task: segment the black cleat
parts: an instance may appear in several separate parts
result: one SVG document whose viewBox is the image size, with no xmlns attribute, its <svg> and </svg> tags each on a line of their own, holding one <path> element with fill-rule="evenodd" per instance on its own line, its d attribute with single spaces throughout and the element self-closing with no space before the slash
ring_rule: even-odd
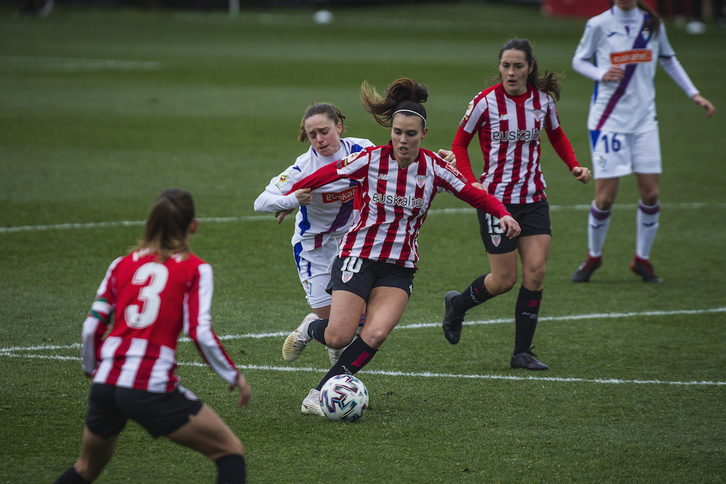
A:
<svg viewBox="0 0 726 484">
<path fill-rule="evenodd" d="M 597 257 L 593 258 L 588 255 L 588 257 L 578 268 L 572 275 L 572 282 L 588 282 L 590 278 L 594 271 L 600 267 L 602 262 L 602 257 Z"/>
<path fill-rule="evenodd" d="M 510 361 L 510 365 L 512 369 L 522 368 L 530 370 L 548 370 L 548 366 L 542 363 L 536 359 L 536 355 L 529 350 L 515 355 L 513 354 Z"/>
<path fill-rule="evenodd" d="M 641 259 L 636 256 L 631 263 L 630 267 L 633 272 L 643 278 L 643 282 L 660 283 L 662 282 L 662 279 L 655 274 L 653 267 L 648 260 Z"/>
<path fill-rule="evenodd" d="M 463 317 L 465 316 L 456 312 L 451 304 L 451 300 L 460 294 L 456 291 L 450 291 L 445 296 L 445 313 L 442 325 L 444 335 L 448 342 L 452 344 L 456 344 L 459 342 L 462 329 Z"/>
</svg>

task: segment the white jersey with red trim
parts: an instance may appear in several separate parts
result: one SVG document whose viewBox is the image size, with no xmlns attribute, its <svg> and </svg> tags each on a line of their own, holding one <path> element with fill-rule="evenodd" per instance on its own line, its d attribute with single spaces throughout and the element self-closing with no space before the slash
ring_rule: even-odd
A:
<svg viewBox="0 0 726 484">
<path fill-rule="evenodd" d="M 83 366 L 86 373 L 93 374 L 93 382 L 159 393 L 171 392 L 177 385 L 179 377 L 175 376 L 177 339 L 182 331 L 195 343 L 203 358 L 228 384 L 236 382 L 238 371 L 213 330 L 210 314 L 213 289 L 213 272 L 211 266 L 193 254 L 185 258 L 176 255 L 159 264 L 155 255 L 142 250 L 117 259 L 111 264 L 98 290 L 96 299 L 83 327 Z M 111 330 L 104 338 L 113 315 L 114 320 Z"/>
<path fill-rule="evenodd" d="M 321 187 L 313 193 L 313 200 L 309 205 L 301 206 L 296 216 L 296 226 L 292 239 L 292 245 L 301 244 L 305 250 L 312 250 L 327 244 L 331 237 L 336 241 L 347 230 L 353 221 L 355 184 L 348 180 L 340 180 Z M 328 157 L 320 156 L 312 147 L 305 153 L 297 158 L 294 164 L 272 180 L 255 202 L 255 210 L 262 212 L 274 212 L 299 206 L 293 197 L 285 197 L 294 183 L 306 177 L 328 163 L 337 161 L 373 145 L 370 140 L 348 137 L 341 139 L 341 147 L 337 153 Z"/>
<path fill-rule="evenodd" d="M 545 189 L 546 185 L 540 165 L 541 148 L 540 137 L 545 130 L 551 131 L 560 127 L 554 99 L 545 92 L 533 89 L 530 84 L 524 94 L 517 96 L 508 95 L 500 82 L 480 92 L 470 103 L 459 127 L 469 134 L 477 133 L 484 160 L 483 173 L 479 179 L 486 189 L 504 203 L 515 204 L 533 203 L 546 198 Z"/>
<path fill-rule="evenodd" d="M 494 197 L 467 184 L 464 177 L 448 163 L 429 150 L 419 149 L 419 157 L 403 170 L 392 156 L 393 148 L 390 144 L 370 148 L 326 167 L 298 183 L 292 189 L 320 186 L 336 179 L 347 178 L 358 183 L 356 194 L 356 207 L 359 211 L 359 216 L 341 241 L 339 257 L 357 256 L 362 258 L 414 268 L 418 260 L 417 237 L 435 195 L 442 191 L 449 191 L 462 200 L 499 217 L 509 214 L 503 205 Z"/>
<path fill-rule="evenodd" d="M 676 56 L 668 40 L 664 23 L 660 24 L 658 34 L 654 34 L 646 25 L 648 17 L 646 12 L 636 8 L 627 13 L 614 7 L 587 21 L 584 33 L 575 53 L 575 58 L 593 62 L 603 73 L 613 65 L 621 65 L 625 71 L 623 79 L 619 82 L 606 82 L 596 81 L 591 103 L 588 120 L 588 129 L 592 131 L 603 130 L 628 133 L 646 132 L 657 128 L 654 79 L 659 58 L 668 58 Z"/>
</svg>

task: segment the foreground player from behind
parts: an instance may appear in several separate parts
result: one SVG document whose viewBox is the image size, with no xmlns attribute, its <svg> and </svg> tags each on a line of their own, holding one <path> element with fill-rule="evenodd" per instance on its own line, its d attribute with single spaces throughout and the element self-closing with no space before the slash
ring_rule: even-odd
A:
<svg viewBox="0 0 726 484">
<path fill-rule="evenodd" d="M 472 100 L 455 136 L 453 147 L 459 169 L 473 186 L 483 186 L 487 191 L 501 200 L 521 226 L 522 231 L 518 238 L 511 240 L 503 238 L 500 222 L 495 215 L 478 212 L 481 237 L 487 251 L 491 273 L 476 278 L 461 294 L 453 290 L 445 295 L 445 313 L 442 326 L 445 337 L 452 345 L 459 342 L 463 320 L 466 311 L 512 289 L 517 280 L 517 252 L 522 263 L 522 281 L 515 307 L 515 340 L 509 366 L 534 370 L 547 370 L 547 366 L 536 359 L 531 349 L 543 293 L 543 283 L 551 239 L 550 214 L 540 162 L 540 135 L 544 131 L 558 154 L 578 182 L 587 183 L 591 177 L 590 170 L 579 165 L 569 141 L 560 125 L 554 101 L 559 98 L 560 85 L 555 73 L 540 75 L 530 42 L 523 39 L 512 39 L 503 46 L 499 54 L 499 83 L 482 91 Z M 473 174 L 467 148 L 477 133 L 483 154 L 484 168 L 480 183 Z"/>
<path fill-rule="evenodd" d="M 665 25 L 645 2 L 637 0 L 616 0 L 612 8 L 588 21 L 582 38 L 572 60 L 572 66 L 577 72 L 595 81 L 595 89 L 590 106 L 588 126 L 595 183 L 595 195 L 588 218 L 588 257 L 572 275 L 573 282 L 588 282 L 597 268 L 601 267 L 603 249 L 619 184 L 619 178 L 635 173 L 639 196 L 636 223 L 636 240 L 635 255 L 630 265 L 631 270 L 646 282 L 661 283 L 650 261 L 650 255 L 659 224 L 660 203 L 659 194 L 659 181 L 662 170 L 658 123 L 656 116 L 654 77 L 658 63 L 694 102 L 706 109 L 706 117 L 712 116 L 715 110 L 712 104 L 699 93 L 678 61 L 666 35 Z"/>
<path fill-rule="evenodd" d="M 484 191 L 466 184 L 462 176 L 451 165 L 434 153 L 419 146 L 427 133 L 426 112 L 422 104 L 428 97 L 427 88 L 411 79 L 403 78 L 392 82 L 383 98 L 365 82 L 361 88 L 361 97 L 364 107 L 382 126 L 390 128 L 391 140 L 387 145 L 369 148 L 322 168 L 294 185 L 292 191 L 307 188 L 314 189 L 336 180 L 347 179 L 357 183 L 356 206 L 360 211 L 360 215 L 342 239 L 338 257 L 334 261 L 331 276 L 332 299 L 330 317 L 325 319 L 308 318 L 284 341 L 283 354 L 287 361 L 294 361 L 312 339 L 333 348 L 345 348 L 338 360 L 302 403 L 302 413 L 323 415 L 319 402 L 320 390 L 327 380 L 338 374 L 354 374 L 369 363 L 400 319 L 410 297 L 418 259 L 417 237 L 435 195 L 441 191 L 448 191 L 475 207 L 500 217 L 504 236 L 517 237 L 519 226 L 498 200 Z M 359 337 L 355 337 L 361 311 L 366 307 L 366 322 Z"/>
<path fill-rule="evenodd" d="M 193 199 L 187 191 L 168 188 L 157 198 L 146 224 L 144 237 L 133 252 L 112 262 L 98 291 L 97 297 L 83 326 L 82 360 L 84 373 L 93 377 L 80 457 L 56 482 L 61 484 L 93 482 L 112 458 L 118 436 L 129 419 L 136 421 L 155 438 L 162 436 L 203 454 L 216 463 L 219 483 L 244 483 L 246 471 L 242 443 L 216 413 L 180 384 L 175 374 L 177 341 L 182 330 L 195 343 L 205 361 L 226 381 L 230 389 L 239 389 L 238 406 L 246 406 L 250 398 L 250 387 L 222 346 L 212 328 L 210 313 L 213 288 L 213 268 L 190 251 L 189 236 L 197 230 Z M 113 315 L 114 319 L 110 332 L 105 337 Z"/>
</svg>

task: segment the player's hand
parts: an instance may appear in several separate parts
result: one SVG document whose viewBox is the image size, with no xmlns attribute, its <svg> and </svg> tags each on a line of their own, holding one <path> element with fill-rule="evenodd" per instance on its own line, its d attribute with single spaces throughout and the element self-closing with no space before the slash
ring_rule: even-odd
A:
<svg viewBox="0 0 726 484">
<path fill-rule="evenodd" d="M 244 376 L 240 373 L 238 373 L 237 380 L 234 385 L 233 383 L 229 388 L 232 392 L 235 388 L 239 388 L 240 396 L 237 404 L 239 407 L 248 406 L 251 396 L 251 389 Z"/>
<path fill-rule="evenodd" d="M 443 149 L 439 149 L 437 153 L 437 155 L 449 163 L 455 168 L 456 168 L 456 158 L 453 152 L 448 150 Z"/>
<path fill-rule="evenodd" d="M 483 184 L 479 183 L 480 182 L 478 182 L 471 183 L 471 185 L 476 188 L 484 191 L 488 193 Z"/>
<path fill-rule="evenodd" d="M 619 82 L 623 79 L 625 71 L 622 67 L 618 66 L 611 66 L 608 70 L 603 76 L 602 81 L 609 82 Z"/>
<path fill-rule="evenodd" d="M 520 226 L 516 220 L 512 216 L 506 215 L 500 219 L 500 225 L 505 229 L 505 233 L 507 237 L 511 239 L 516 238 L 520 234 L 521 230 Z"/>
<path fill-rule="evenodd" d="M 715 108 L 710 101 L 705 98 L 699 94 L 697 94 L 692 97 L 692 100 L 704 108 L 705 108 L 707 112 L 705 117 L 708 118 L 712 116 L 715 112 Z"/>
<path fill-rule="evenodd" d="M 311 204 L 313 197 L 313 190 L 309 188 L 305 188 L 295 191 L 294 193 L 297 199 L 301 206 Z"/>
<path fill-rule="evenodd" d="M 281 224 L 285 217 L 290 214 L 295 210 L 293 209 L 288 209 L 286 210 L 282 210 L 275 213 L 275 217 L 277 218 L 277 224 Z"/>
<path fill-rule="evenodd" d="M 576 179 L 584 184 L 588 183 L 592 179 L 592 174 L 590 170 L 586 167 L 578 166 L 573 169 L 572 172 Z"/>
</svg>

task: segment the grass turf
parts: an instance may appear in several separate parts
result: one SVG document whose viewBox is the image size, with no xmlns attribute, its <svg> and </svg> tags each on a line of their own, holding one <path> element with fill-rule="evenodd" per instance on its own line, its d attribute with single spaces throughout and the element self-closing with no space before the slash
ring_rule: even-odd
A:
<svg viewBox="0 0 726 484">
<path fill-rule="evenodd" d="M 721 112 L 708 121 L 661 70 L 656 79 L 664 161 L 661 226 L 652 259 L 665 283 L 646 286 L 627 269 L 633 252 L 636 191 L 632 178 L 624 178 L 606 247 L 605 263 L 589 284 L 573 285 L 568 279 L 586 252 L 585 221 L 593 187 L 576 184 L 545 140 L 542 149 L 554 230 L 536 351 L 552 370 L 538 375 L 508 369 L 515 290 L 470 312 L 460 345 L 447 344 L 438 326 L 445 291 L 462 288 L 488 268 L 473 213 L 448 194 L 439 195 L 420 237 L 420 261 L 414 292 L 400 325 L 361 376 L 371 395 L 371 408 L 356 425 L 340 425 L 298 414 L 300 402 L 326 369 L 326 351 L 312 346 L 298 362 L 287 366 L 280 359 L 281 334 L 291 330 L 307 311 L 292 265 L 289 243 L 292 225 L 254 214 L 251 203 L 267 182 L 305 149 L 296 139 L 302 110 L 312 101 L 330 101 L 343 110 L 349 135 L 386 143 L 389 134 L 362 111 L 357 92 L 363 78 L 381 89 L 398 76 L 411 76 L 430 87 L 428 148 L 448 147 L 468 102 L 495 72 L 497 49 L 514 34 L 532 40 L 541 67 L 565 74 L 558 114 L 580 160 L 589 166 L 585 121 L 591 84 L 568 65 L 584 26 L 583 19 L 542 18 L 536 8 L 477 2 L 337 9 L 332 25 L 314 26 L 308 10 L 246 11 L 236 19 L 217 13 L 57 8 L 49 18 L 32 20 L 0 10 L 0 434 L 0 482 L 49 482 L 77 458 L 88 389 L 77 358 L 81 324 L 108 263 L 135 243 L 153 198 L 168 185 L 192 191 L 202 223 L 192 248 L 215 267 L 214 326 L 254 389 L 250 407 L 239 410 L 221 380 L 204 366 L 190 343 L 180 344 L 181 380 L 217 411 L 245 443 L 250 482 L 322 482 L 328 480 L 386 482 L 721 482 L 725 479 L 724 316 L 723 278 L 724 204 L 719 192 L 724 183 Z M 116 455 L 98 482 L 213 482 L 215 467 L 201 456 L 162 440 L 154 441 L 132 422 L 120 438 Z M 669 36 L 682 64 L 706 97 L 723 110 L 724 30 L 692 38 L 668 23 Z"/>
</svg>

